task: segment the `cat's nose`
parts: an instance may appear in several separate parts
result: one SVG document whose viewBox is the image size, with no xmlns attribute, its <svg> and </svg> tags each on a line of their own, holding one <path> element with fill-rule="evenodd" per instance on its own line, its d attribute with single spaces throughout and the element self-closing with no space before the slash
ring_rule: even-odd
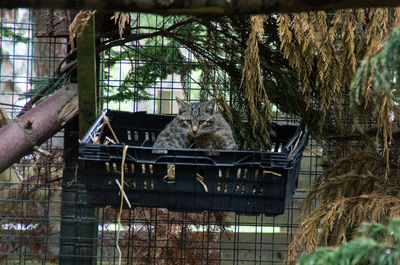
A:
<svg viewBox="0 0 400 265">
<path fill-rule="evenodd" d="M 192 126 L 192 129 L 193 133 L 197 133 L 198 129 L 198 127 L 196 126 Z"/>
</svg>

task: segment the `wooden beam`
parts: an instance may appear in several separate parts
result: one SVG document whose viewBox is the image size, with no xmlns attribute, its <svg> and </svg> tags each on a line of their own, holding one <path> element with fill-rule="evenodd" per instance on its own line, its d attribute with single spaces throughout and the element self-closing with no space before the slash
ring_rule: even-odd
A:
<svg viewBox="0 0 400 265">
<path fill-rule="evenodd" d="M 19 7 L 38 8 L 81 9 L 86 9 L 102 11 L 122 11 L 143 12 L 158 13 L 166 15 L 179 14 L 208 15 L 222 15 L 246 13 L 296 12 L 337 9 L 379 7 L 396 7 L 400 6 L 400 0 L 353 0 L 349 1 L 343 0 L 116 0 L 112 1 L 102 0 L 71 1 L 67 0 L 49 0 L 45 1 L 29 0 L 0 0 L 0 8 L 15 8 Z"/>
<path fill-rule="evenodd" d="M 77 57 L 78 61 L 77 66 L 77 76 L 79 88 L 79 138 L 83 137 L 90 128 L 92 124 L 97 118 L 97 112 L 96 73 L 96 58 L 95 35 L 95 18 L 93 14 L 87 24 L 84 30 L 77 39 Z"/>
</svg>

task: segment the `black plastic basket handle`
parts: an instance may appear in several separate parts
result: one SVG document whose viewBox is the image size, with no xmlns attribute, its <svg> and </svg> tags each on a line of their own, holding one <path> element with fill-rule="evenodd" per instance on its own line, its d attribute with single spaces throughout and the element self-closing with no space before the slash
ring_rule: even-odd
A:
<svg viewBox="0 0 400 265">
<path fill-rule="evenodd" d="M 291 151 L 291 148 L 296 142 L 304 131 L 304 124 L 300 124 L 297 129 L 293 136 L 291 138 L 282 149 L 282 152 L 290 153 L 290 152 L 295 149 L 293 147 Z"/>
<path fill-rule="evenodd" d="M 100 126 L 103 126 L 103 115 L 99 115 L 97 119 L 93 124 L 91 127 L 84 136 L 81 141 L 81 143 L 92 143 L 92 140 L 97 130 Z M 108 111 L 108 109 L 104 109 L 106 110 L 103 110 L 102 114 L 107 115 Z"/>
</svg>

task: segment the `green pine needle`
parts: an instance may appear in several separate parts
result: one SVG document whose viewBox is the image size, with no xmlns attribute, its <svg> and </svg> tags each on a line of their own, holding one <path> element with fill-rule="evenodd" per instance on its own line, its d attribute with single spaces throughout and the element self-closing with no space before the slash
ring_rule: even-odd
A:
<svg viewBox="0 0 400 265">
<path fill-rule="evenodd" d="M 400 218 L 393 218 L 388 226 L 385 226 L 379 223 L 364 224 L 359 231 L 361 236 L 354 239 L 347 243 L 343 244 L 336 248 L 328 248 L 326 247 L 320 248 L 311 253 L 309 253 L 300 258 L 299 265 L 335 265 L 339 264 L 348 265 L 360 265 L 364 264 L 377 265 L 385 265 L 400 264 L 400 246 L 399 242 L 400 234 Z"/>
</svg>

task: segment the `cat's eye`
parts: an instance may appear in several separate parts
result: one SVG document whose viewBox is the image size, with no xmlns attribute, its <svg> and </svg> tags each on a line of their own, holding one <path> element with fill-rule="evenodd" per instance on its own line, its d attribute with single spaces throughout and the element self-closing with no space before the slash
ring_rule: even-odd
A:
<svg viewBox="0 0 400 265">
<path fill-rule="evenodd" d="M 201 125 L 205 125 L 209 123 L 209 121 L 205 120 L 200 120 L 199 123 Z"/>
<path fill-rule="evenodd" d="M 184 120 L 184 122 L 190 125 L 192 124 L 191 120 Z"/>
</svg>

